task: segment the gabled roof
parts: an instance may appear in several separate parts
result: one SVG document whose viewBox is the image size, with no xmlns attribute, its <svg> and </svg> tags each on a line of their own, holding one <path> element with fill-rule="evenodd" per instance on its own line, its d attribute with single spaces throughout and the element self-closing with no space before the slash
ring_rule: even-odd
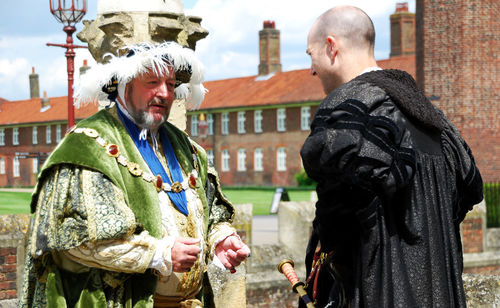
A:
<svg viewBox="0 0 500 308">
<path fill-rule="evenodd" d="M 3 101 L 0 106 L 0 125 L 7 125 L 26 124 L 48 122 L 67 121 L 67 96 L 60 97 L 53 97 L 49 98 L 50 108 L 46 108 L 42 110 L 41 98 L 33 98 L 28 100 L 10 101 Z M 89 104 L 79 109 L 75 109 L 75 119 L 83 119 L 97 112 L 97 105 Z"/>
<path fill-rule="evenodd" d="M 319 78 L 310 74 L 309 69 L 298 70 L 276 73 L 274 75 L 262 76 L 254 76 L 235 78 L 205 82 L 204 85 L 209 91 L 206 95 L 199 109 L 206 110 L 206 109 L 229 108 L 261 106 L 283 104 L 309 102 L 320 102 L 325 96 L 321 83 Z M 394 57 L 384 60 L 377 61 L 378 65 L 384 69 L 399 69 L 407 71 L 415 78 L 416 72 L 416 61 L 415 55 Z"/>
</svg>

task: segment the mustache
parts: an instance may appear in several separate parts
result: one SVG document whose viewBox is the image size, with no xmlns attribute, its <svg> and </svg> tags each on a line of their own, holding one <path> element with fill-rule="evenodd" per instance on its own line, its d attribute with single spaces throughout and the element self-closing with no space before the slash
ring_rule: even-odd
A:
<svg viewBox="0 0 500 308">
<path fill-rule="evenodd" d="M 154 98 L 150 101 L 148 103 L 148 107 L 152 105 L 165 105 L 163 106 L 168 107 L 168 101 L 164 99 L 161 99 L 156 97 Z"/>
</svg>

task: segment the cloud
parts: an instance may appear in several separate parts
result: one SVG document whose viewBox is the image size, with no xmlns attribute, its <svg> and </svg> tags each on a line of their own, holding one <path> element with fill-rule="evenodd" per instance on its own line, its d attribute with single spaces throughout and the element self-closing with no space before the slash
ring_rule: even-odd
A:
<svg viewBox="0 0 500 308">
<path fill-rule="evenodd" d="M 301 0 L 205 0 L 199 0 L 193 8 L 185 11 L 185 15 L 193 15 L 202 17 L 201 25 L 209 31 L 209 36 L 197 43 L 196 53 L 206 65 L 206 79 L 209 80 L 256 75 L 259 60 L 258 43 L 258 33 L 262 28 L 264 20 L 273 20 L 280 31 L 281 39 L 281 60 L 284 71 L 309 67 L 310 61 L 305 52 L 307 35 L 310 27 L 316 18 L 325 11 L 335 5 L 342 5 L 347 4 L 357 6 L 364 10 L 373 20 L 377 35 L 375 55 L 377 59 L 388 58 L 390 49 L 389 17 L 395 10 L 395 0 L 384 0 L 374 1 L 370 0 L 340 1 L 318 0 L 305 2 Z M 410 11 L 414 12 L 414 0 L 410 3 Z"/>
</svg>

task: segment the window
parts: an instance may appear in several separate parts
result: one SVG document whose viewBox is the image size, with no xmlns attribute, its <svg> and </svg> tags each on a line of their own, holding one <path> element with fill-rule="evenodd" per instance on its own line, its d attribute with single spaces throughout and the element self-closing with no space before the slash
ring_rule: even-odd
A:
<svg viewBox="0 0 500 308">
<path fill-rule="evenodd" d="M 209 164 L 214 165 L 214 154 L 213 149 L 207 149 L 206 154 L 207 152 L 207 159 L 209 163 Z"/>
<path fill-rule="evenodd" d="M 263 171 L 263 155 L 262 148 L 256 148 L 254 152 L 254 170 L 257 171 Z"/>
<path fill-rule="evenodd" d="M 37 159 L 36 157 L 32 159 L 32 166 L 33 172 L 35 175 L 38 171 L 38 157 Z"/>
<path fill-rule="evenodd" d="M 191 115 L 191 135 L 194 136 L 198 136 L 198 115 Z"/>
<path fill-rule="evenodd" d="M 280 171 L 285 171 L 286 169 L 286 150 L 284 147 L 280 147 L 277 151 L 277 170 Z"/>
<path fill-rule="evenodd" d="M 286 109 L 282 108 L 278 109 L 277 110 L 277 131 L 279 131 L 281 132 L 286 130 L 286 124 L 285 126 L 286 116 Z"/>
<path fill-rule="evenodd" d="M 61 125 L 59 124 L 57 125 L 56 126 L 56 142 L 58 143 L 61 139 Z"/>
<path fill-rule="evenodd" d="M 5 174 L 5 160 L 4 158 L 0 158 L 0 174 Z"/>
<path fill-rule="evenodd" d="M 229 131 L 229 116 L 227 112 L 221 114 L 221 134 L 223 135 L 227 135 Z"/>
<path fill-rule="evenodd" d="M 238 133 L 240 134 L 244 134 L 246 132 L 245 129 L 245 113 L 244 111 L 240 111 L 239 113 L 238 111 Z"/>
<path fill-rule="evenodd" d="M 47 126 L 46 127 L 46 144 L 50 144 L 51 142 L 51 126 L 49 125 Z"/>
<path fill-rule="evenodd" d="M 222 171 L 229 171 L 229 152 L 226 148 L 226 150 L 222 150 Z"/>
<path fill-rule="evenodd" d="M 13 127 L 13 145 L 18 145 L 19 143 L 19 128 L 15 127 L 14 129 Z"/>
<path fill-rule="evenodd" d="M 244 149 L 239 149 L 238 152 L 238 161 L 237 170 L 240 171 L 246 171 L 246 150 Z"/>
<path fill-rule="evenodd" d="M 310 107 L 302 107 L 301 110 L 301 129 L 304 130 L 309 130 L 310 128 Z"/>
<path fill-rule="evenodd" d="M 261 133 L 262 131 L 262 120 L 263 118 L 262 114 L 262 110 L 255 110 L 254 113 L 254 132 L 257 133 Z"/>
<path fill-rule="evenodd" d="M 213 114 L 207 114 L 207 119 L 208 131 L 208 135 L 213 135 L 214 133 L 214 121 Z"/>
<path fill-rule="evenodd" d="M 35 145 L 38 143 L 38 139 L 37 128 L 35 125 L 32 130 L 32 144 Z"/>
<path fill-rule="evenodd" d="M 16 155 L 13 160 L 13 175 L 14 177 L 18 177 L 20 176 L 19 163 L 19 159 Z"/>
<path fill-rule="evenodd" d="M 3 128 L 1 129 L 0 130 L 0 145 L 3 145 L 1 146 L 5 145 L 5 129 Z"/>
</svg>

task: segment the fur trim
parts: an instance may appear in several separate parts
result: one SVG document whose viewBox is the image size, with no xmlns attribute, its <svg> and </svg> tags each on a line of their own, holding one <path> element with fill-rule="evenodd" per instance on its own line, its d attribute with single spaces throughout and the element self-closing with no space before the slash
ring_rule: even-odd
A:
<svg viewBox="0 0 500 308">
<path fill-rule="evenodd" d="M 175 72 L 188 71 L 192 72 L 188 83 L 181 83 L 175 90 L 175 99 L 186 99 L 187 103 L 191 108 L 195 109 L 199 107 L 204 97 L 206 91 L 202 84 L 204 72 L 204 66 L 196 57 L 193 50 L 184 47 L 174 42 L 164 42 L 160 44 L 144 43 L 121 48 L 128 51 L 127 55 L 119 57 L 109 53 L 103 56 L 110 59 L 104 64 L 98 63 L 81 76 L 79 85 L 75 90 L 75 105 L 77 108 L 81 105 L 91 102 L 95 103 L 99 100 L 103 100 L 108 98 L 108 94 L 103 91 L 103 87 L 107 85 L 114 77 L 118 82 L 118 88 L 122 88 L 134 78 L 146 72 L 150 69 L 153 69 L 155 74 L 161 76 L 166 75 L 172 68 Z"/>
</svg>

